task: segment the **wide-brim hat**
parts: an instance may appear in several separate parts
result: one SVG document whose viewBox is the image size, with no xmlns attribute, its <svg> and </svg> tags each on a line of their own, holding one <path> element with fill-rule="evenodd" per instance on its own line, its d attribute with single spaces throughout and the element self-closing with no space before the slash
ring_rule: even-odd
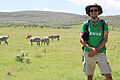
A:
<svg viewBox="0 0 120 80">
<path fill-rule="evenodd" d="M 93 7 L 98 7 L 99 14 L 98 15 L 102 14 L 103 12 L 102 8 L 99 4 L 98 6 L 97 3 L 94 3 L 91 5 L 86 6 L 85 11 L 86 9 L 86 14 L 90 16 L 90 8 Z"/>
</svg>

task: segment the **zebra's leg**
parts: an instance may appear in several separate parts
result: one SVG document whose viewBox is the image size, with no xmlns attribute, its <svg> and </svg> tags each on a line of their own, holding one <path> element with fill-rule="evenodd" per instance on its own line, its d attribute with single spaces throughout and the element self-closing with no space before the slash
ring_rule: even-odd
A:
<svg viewBox="0 0 120 80">
<path fill-rule="evenodd" d="M 49 45 L 48 41 L 47 43 L 47 47 Z"/>
<path fill-rule="evenodd" d="M 56 39 L 59 40 L 59 37 Z"/>
<path fill-rule="evenodd" d="M 5 39 L 5 44 L 3 45 L 7 44 L 8 46 L 8 43 Z"/>
<path fill-rule="evenodd" d="M 49 40 L 47 40 L 47 45 L 49 45 Z"/>
<path fill-rule="evenodd" d="M 37 44 L 38 46 L 38 41 Z"/>
<path fill-rule="evenodd" d="M 46 41 L 46 45 L 48 45 L 47 39 Z"/>
<path fill-rule="evenodd" d="M 53 38 L 52 39 L 53 41 Z"/>
<path fill-rule="evenodd" d="M 36 42 L 38 43 L 36 44 L 40 46 L 40 42 Z"/>
<path fill-rule="evenodd" d="M 39 45 L 40 47 L 40 43 L 39 41 Z"/>
<path fill-rule="evenodd" d="M 7 44 L 8 46 L 8 42 L 6 42 Z"/>
<path fill-rule="evenodd" d="M 31 46 L 33 46 L 32 40 L 31 42 Z"/>
</svg>

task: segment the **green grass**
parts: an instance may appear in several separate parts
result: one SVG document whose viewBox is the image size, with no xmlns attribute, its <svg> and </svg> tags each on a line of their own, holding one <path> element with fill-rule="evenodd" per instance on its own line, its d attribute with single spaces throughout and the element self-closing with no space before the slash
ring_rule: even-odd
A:
<svg viewBox="0 0 120 80">
<path fill-rule="evenodd" d="M 42 28 L 16 28 L 12 27 L 8 28 L 0 28 L 0 35 L 8 35 L 10 36 L 8 40 L 8 45 L 4 45 L 4 41 L 0 46 L 0 80 L 86 80 L 86 76 L 84 74 L 82 70 L 82 53 L 81 46 L 82 46 L 79 41 L 79 37 L 80 27 L 78 27 L 71 29 L 62 29 Z M 113 74 L 112 72 L 113 78 L 115 80 L 119 80 L 120 70 L 120 63 L 119 65 L 120 59 L 119 57 L 120 53 L 120 49 L 119 51 L 120 45 L 120 40 L 119 31 L 110 31 L 109 38 L 109 40 L 107 44 L 107 54 L 108 60 L 112 68 Z M 44 45 L 39 47 L 35 44 L 37 43 L 33 43 L 33 46 L 30 45 L 30 41 L 26 39 L 25 39 L 28 33 L 34 36 L 38 36 L 42 37 L 51 35 L 55 34 L 59 34 L 60 36 L 60 41 L 54 40 L 55 41 L 50 41 L 50 45 L 48 46 Z M 27 52 L 31 61 L 29 64 L 16 61 L 15 58 L 16 55 L 20 54 L 21 51 Z M 104 77 L 100 75 L 100 71 L 98 70 L 97 69 L 98 68 L 97 66 L 95 73 L 94 78 L 96 80 L 104 80 Z"/>
</svg>

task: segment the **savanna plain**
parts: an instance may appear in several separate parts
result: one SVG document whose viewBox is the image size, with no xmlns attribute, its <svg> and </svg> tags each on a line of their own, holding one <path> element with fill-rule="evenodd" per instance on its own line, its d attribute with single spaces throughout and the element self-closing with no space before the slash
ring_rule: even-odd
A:
<svg viewBox="0 0 120 80">
<path fill-rule="evenodd" d="M 0 80 L 86 80 L 86 77 L 82 70 L 82 52 L 83 52 L 81 48 L 82 46 L 80 43 L 79 38 L 79 34 L 81 25 L 77 26 L 71 26 L 74 28 L 68 29 L 63 29 L 43 28 L 33 28 L 35 27 L 26 28 L 20 27 L 16 28 L 12 27 L 8 27 L 0 28 L 0 36 L 3 35 L 9 35 L 8 41 L 8 45 L 4 45 L 4 43 L 3 41 L 0 45 Z M 109 35 L 109 39 L 107 45 L 106 44 L 107 50 L 107 56 L 110 66 L 111 64 L 113 80 L 120 80 L 120 57 L 119 59 L 120 53 L 120 38 L 119 33 L 120 35 L 120 30 L 116 29 L 117 30 L 110 30 Z M 60 39 L 59 41 L 55 40 L 50 40 L 50 42 L 48 46 L 47 45 L 37 46 L 37 43 L 34 42 L 32 47 L 30 44 L 30 40 L 28 39 L 26 39 L 27 34 L 31 34 L 33 36 L 37 36 L 44 37 L 49 36 L 54 34 L 58 34 L 60 35 Z M 30 63 L 16 61 L 16 55 L 20 55 L 22 53 L 26 53 L 28 58 L 30 59 Z M 94 75 L 94 80 L 104 80 L 106 79 L 102 76 L 98 67 L 97 66 Z"/>
</svg>

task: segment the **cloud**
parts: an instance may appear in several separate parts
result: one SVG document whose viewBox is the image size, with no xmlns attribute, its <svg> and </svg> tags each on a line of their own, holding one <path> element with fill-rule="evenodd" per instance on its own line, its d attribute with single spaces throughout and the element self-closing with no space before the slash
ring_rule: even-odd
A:
<svg viewBox="0 0 120 80">
<path fill-rule="evenodd" d="M 1 10 L 1 12 L 10 12 L 21 11 L 27 11 L 27 9 L 19 9 L 17 10 Z M 40 9 L 35 8 L 30 10 L 35 10 L 36 11 Z"/>
<path fill-rule="evenodd" d="M 43 11 L 49 11 L 58 12 L 71 13 L 73 12 L 66 10 L 53 10 L 48 8 L 44 8 Z M 28 9 L 23 9 L 21 10 L 1 10 L 1 12 L 8 12 L 21 11 L 26 11 Z M 35 8 L 31 10 L 37 11 L 42 9 Z"/>
<path fill-rule="evenodd" d="M 33 10 L 40 10 L 38 8 L 34 8 Z"/>
<path fill-rule="evenodd" d="M 103 8 L 108 9 L 120 9 L 120 0 L 65 0 L 76 4 L 77 4 L 81 6 L 86 6 L 93 3 L 96 3 L 102 6 Z"/>
<path fill-rule="evenodd" d="M 0 12 L 13 12 L 10 10 L 3 10 Z"/>
<path fill-rule="evenodd" d="M 43 11 L 48 11 L 59 12 L 71 13 L 73 12 L 66 10 L 53 10 L 48 8 L 44 8 Z"/>
</svg>

